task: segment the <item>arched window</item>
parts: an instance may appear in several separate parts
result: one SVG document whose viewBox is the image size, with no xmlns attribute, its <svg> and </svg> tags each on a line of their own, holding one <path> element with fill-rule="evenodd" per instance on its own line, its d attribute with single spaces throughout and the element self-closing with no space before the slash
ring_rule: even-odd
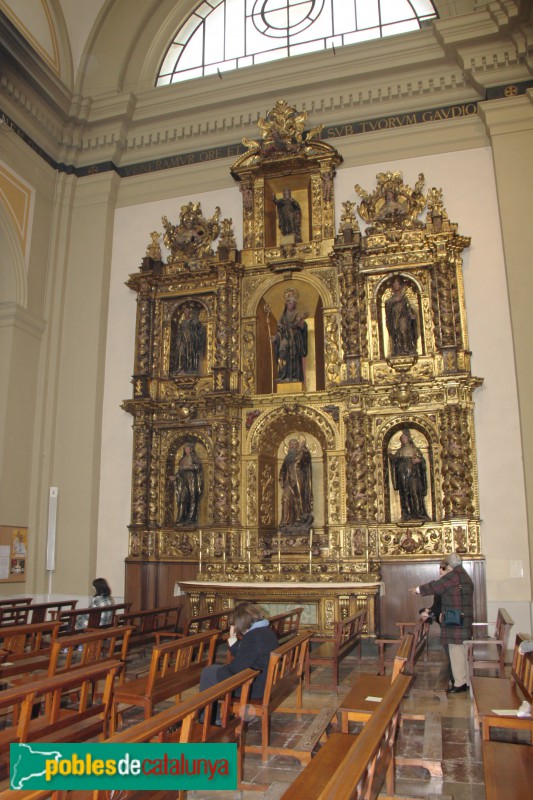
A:
<svg viewBox="0 0 533 800">
<path fill-rule="evenodd" d="M 417 30 L 427 21 L 437 16 L 433 3 L 429 0 L 203 0 L 176 34 L 165 55 L 156 82 L 159 86 L 302 54 L 335 48 L 371 39 Z"/>
</svg>

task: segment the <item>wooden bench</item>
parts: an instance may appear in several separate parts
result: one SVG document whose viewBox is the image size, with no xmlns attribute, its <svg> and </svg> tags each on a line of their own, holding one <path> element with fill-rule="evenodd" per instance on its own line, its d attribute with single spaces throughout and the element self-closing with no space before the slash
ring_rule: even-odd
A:
<svg viewBox="0 0 533 800">
<path fill-rule="evenodd" d="M 109 738 L 106 743 L 112 745 L 150 742 L 167 743 L 236 743 L 238 756 L 238 781 L 242 781 L 242 738 L 244 723 L 244 709 L 247 702 L 252 681 L 258 674 L 257 670 L 246 669 L 212 687 L 189 698 L 176 706 L 156 714 L 149 719 L 141 722 Z M 145 791 L 120 791 L 120 800 L 144 800 L 149 792 Z M 178 794 L 177 789 L 170 791 L 161 791 L 150 793 L 150 797 L 157 796 L 158 800 L 174 800 Z M 211 724 L 213 708 L 220 705 L 220 725 Z M 108 800 L 109 792 L 94 792 L 93 800 Z M 233 694 L 240 690 L 239 704 L 236 709 Z"/>
<path fill-rule="evenodd" d="M 395 656 L 391 676 L 366 674 L 357 675 L 354 684 L 346 696 L 340 703 L 338 707 L 338 714 L 340 718 L 341 733 L 349 733 L 349 722 L 367 722 L 378 707 L 393 682 L 399 674 L 406 672 L 406 666 L 411 657 L 412 650 L 414 643 L 414 636 L 411 632 L 404 636 Z"/>
<path fill-rule="evenodd" d="M 500 678 L 505 678 L 505 658 L 509 643 L 510 635 L 514 622 L 506 610 L 502 608 L 498 610 L 493 637 L 488 637 L 488 630 L 486 630 L 484 638 L 476 637 L 463 643 L 466 649 L 470 678 L 475 674 L 475 670 L 482 669 L 497 670 Z M 474 631 L 481 627 L 487 628 L 491 623 L 483 622 L 473 622 Z"/>
<path fill-rule="evenodd" d="M 143 646 L 156 640 L 157 633 L 166 632 L 176 633 L 183 605 L 181 603 L 172 605 L 145 610 L 120 614 L 116 618 L 116 625 L 125 625 L 133 627 L 133 632 L 131 638 L 131 645 L 135 646 L 139 645 Z"/>
<path fill-rule="evenodd" d="M 309 689 L 310 683 L 311 667 L 330 667 L 332 671 L 332 676 L 330 684 L 314 684 L 313 689 L 327 688 L 334 692 L 338 692 L 339 674 L 339 664 L 350 652 L 357 645 L 359 652 L 359 659 L 361 659 L 362 638 L 366 619 L 366 610 L 364 609 L 343 620 L 335 622 L 333 638 L 326 641 L 322 641 L 315 649 L 309 649 L 305 670 L 305 680 L 306 688 Z"/>
<path fill-rule="evenodd" d="M 352 689 L 340 704 L 338 710 L 341 722 L 341 732 L 348 733 L 350 721 L 367 723 L 381 703 L 389 688 L 399 674 L 409 673 L 409 664 L 411 664 L 415 638 L 413 633 L 407 633 L 402 639 L 394 660 L 391 678 L 384 675 L 358 675 Z M 432 777 L 443 777 L 442 760 L 442 723 L 440 714 L 428 711 L 423 714 L 402 714 L 402 721 L 424 721 L 424 734 L 422 751 L 419 755 L 411 757 L 397 757 L 397 763 L 403 766 L 418 766 L 427 770 Z"/>
<path fill-rule="evenodd" d="M 303 679 L 308 646 L 311 632 L 303 632 L 277 648 L 270 653 L 269 661 L 263 698 L 248 700 L 247 714 L 252 714 L 261 718 L 261 746 L 246 746 L 246 751 L 260 753 L 263 762 L 268 761 L 268 754 L 292 755 L 298 758 L 303 758 L 304 762 L 309 758 L 307 754 L 300 755 L 297 751 L 287 748 L 269 748 L 270 736 L 270 716 L 291 693 L 296 689 L 296 709 L 297 713 L 302 707 L 302 701 Z"/>
<path fill-rule="evenodd" d="M 483 763 L 486 800 L 502 800 L 502 798 L 526 798 L 531 795 L 533 783 L 533 751 L 530 745 L 489 741 L 483 740 L 482 745 Z"/>
<path fill-rule="evenodd" d="M 113 720 L 113 734 L 116 729 L 116 723 L 119 704 L 130 706 L 140 706 L 144 712 L 145 720 L 152 716 L 154 707 L 159 703 L 172 697 L 179 698 L 183 691 L 199 684 L 202 669 L 214 661 L 216 643 L 219 635 L 219 630 L 210 630 L 162 644 L 153 647 L 149 673 L 145 676 L 125 681 L 121 686 L 117 686 L 114 697 Z"/>
<path fill-rule="evenodd" d="M 423 651 L 425 663 L 428 661 L 428 644 L 430 625 L 429 620 L 420 620 L 417 622 L 398 622 L 400 638 L 384 638 L 380 637 L 375 640 L 379 653 L 379 675 L 385 675 L 385 667 L 386 661 L 392 662 L 392 656 L 387 657 L 386 647 L 390 646 L 394 646 L 398 647 L 403 639 L 407 629 L 413 628 L 414 640 L 410 660 L 406 667 L 407 672 L 413 673 L 415 664 Z"/>
<path fill-rule="evenodd" d="M 31 604 L 28 608 L 30 615 L 29 619 L 30 623 L 46 622 L 48 614 L 51 618 L 53 617 L 52 612 L 61 612 L 64 610 L 74 610 L 77 604 L 77 600 L 66 600 L 64 601 L 56 601 Z"/>
<path fill-rule="evenodd" d="M 516 711 L 524 701 L 533 702 L 533 651 L 523 654 L 519 653 L 519 647 L 522 642 L 532 638 L 527 635 L 519 633 L 516 637 L 510 678 L 504 678 L 473 676 L 471 680 L 471 688 L 473 693 L 475 705 L 475 722 L 477 729 L 481 725 L 483 740 L 490 740 L 490 728 L 505 728 L 531 731 L 533 736 L 533 718 L 519 718 L 514 714 L 495 714 L 495 710 L 502 710 Z"/>
<path fill-rule="evenodd" d="M 0 666 L 0 680 L 8 679 L 13 676 L 40 670 L 46 670 L 50 659 L 51 649 L 58 636 L 59 622 L 48 622 L 19 626 L 9 626 L 0 630 L 0 644 L 2 649 L 9 652 L 7 658 Z"/>
<path fill-rule="evenodd" d="M 11 606 L 0 606 L 0 627 L 15 625 L 34 624 L 47 621 L 48 614 L 52 617 L 52 611 L 60 611 L 64 609 L 72 610 L 76 607 L 77 600 L 70 600 L 66 601 L 61 601 L 47 602 L 32 604 L 18 604 Z"/>
<path fill-rule="evenodd" d="M 395 765 L 395 740 L 399 718 L 401 702 L 411 683 L 413 677 L 401 674 L 392 683 L 382 701 L 360 735 L 356 737 L 349 734 L 336 733 L 331 736 L 283 795 L 281 800 L 375 800 L 385 782 L 388 797 L 394 795 Z"/>
<path fill-rule="evenodd" d="M 52 611 L 51 613 L 54 620 L 57 620 L 61 622 L 60 635 L 71 635 L 76 633 L 80 633 L 87 628 L 113 627 L 116 623 L 116 617 L 119 612 L 129 612 L 131 605 L 130 601 L 129 603 L 116 604 L 105 606 L 83 608 L 64 611 Z M 81 615 L 86 615 L 88 618 L 87 626 L 82 629 L 76 629 L 76 620 Z M 102 626 L 101 621 L 102 615 L 111 614 L 105 626 Z"/>
<path fill-rule="evenodd" d="M 288 611 L 273 615 L 269 619 L 269 623 L 277 637 L 280 644 L 284 643 L 298 635 L 301 616 L 304 610 L 304 607 L 298 607 Z"/>
<path fill-rule="evenodd" d="M 8 606 L 23 605 L 29 605 L 32 601 L 32 597 L 23 597 L 21 598 L 10 598 L 0 599 L 0 607 Z"/>
<path fill-rule="evenodd" d="M 225 633 L 229 632 L 229 616 L 232 610 L 228 609 L 220 612 L 214 612 L 189 618 L 184 625 L 183 634 L 185 636 L 211 630 L 216 629 L 221 633 Z"/>
<path fill-rule="evenodd" d="M 15 687 L 0 692 L 0 713 L 6 715 L 9 711 L 11 722 L 0 733 L 0 771 L 5 775 L 9 766 L 9 747 L 11 743 L 26 742 L 80 742 L 107 736 L 115 678 L 124 665 L 117 661 L 106 661 L 105 663 L 93 664 L 66 674 L 40 679 L 27 686 Z M 97 681 L 106 681 L 101 702 L 94 702 L 91 689 Z M 40 705 L 40 716 L 34 717 L 36 704 Z M 61 701 L 67 694 L 69 699 L 68 708 Z"/>
</svg>

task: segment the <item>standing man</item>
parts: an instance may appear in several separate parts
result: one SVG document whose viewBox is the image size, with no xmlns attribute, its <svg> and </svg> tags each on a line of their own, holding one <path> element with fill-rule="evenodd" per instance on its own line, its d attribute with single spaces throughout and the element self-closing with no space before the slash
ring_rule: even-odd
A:
<svg viewBox="0 0 533 800">
<path fill-rule="evenodd" d="M 437 580 L 409 589 L 410 593 L 424 595 L 440 595 L 442 602 L 441 629 L 441 641 L 444 647 L 448 646 L 454 682 L 453 688 L 449 689 L 449 693 L 457 693 L 466 692 L 469 688 L 469 672 L 463 642 L 472 638 L 473 608 L 473 594 L 474 588 L 472 580 L 462 565 L 462 560 L 460 554 L 454 552 L 445 557 L 443 563 L 447 568 L 443 575 Z M 446 610 L 456 610 L 462 614 L 461 625 L 450 625 L 445 623 Z"/>
</svg>

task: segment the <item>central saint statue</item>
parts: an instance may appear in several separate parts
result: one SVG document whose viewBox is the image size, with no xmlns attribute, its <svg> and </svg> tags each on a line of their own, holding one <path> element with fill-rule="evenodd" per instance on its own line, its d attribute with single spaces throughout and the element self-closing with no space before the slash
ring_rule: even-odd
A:
<svg viewBox="0 0 533 800">
<path fill-rule="evenodd" d="M 305 532 L 309 530 L 314 520 L 312 513 L 313 507 L 312 472 L 311 455 L 304 436 L 298 439 L 294 438 L 289 441 L 288 450 L 280 470 L 279 480 L 282 493 L 281 502 L 282 509 L 279 529 L 284 532 L 291 533 Z"/>
<path fill-rule="evenodd" d="M 285 291 L 285 307 L 277 324 L 276 335 L 272 337 L 278 369 L 277 382 L 304 382 L 303 358 L 307 356 L 308 348 L 308 329 L 304 314 L 300 313 L 296 308 L 298 296 L 296 289 L 290 288 Z"/>
</svg>

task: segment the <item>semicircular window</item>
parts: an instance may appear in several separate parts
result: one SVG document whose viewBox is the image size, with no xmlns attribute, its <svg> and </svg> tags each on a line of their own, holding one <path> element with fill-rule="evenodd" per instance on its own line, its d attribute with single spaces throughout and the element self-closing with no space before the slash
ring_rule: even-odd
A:
<svg viewBox="0 0 533 800">
<path fill-rule="evenodd" d="M 431 0 L 203 0 L 178 31 L 168 48 L 158 74 L 156 85 L 159 86 L 299 55 L 335 48 L 368 40 L 416 30 L 438 15 Z"/>
</svg>

